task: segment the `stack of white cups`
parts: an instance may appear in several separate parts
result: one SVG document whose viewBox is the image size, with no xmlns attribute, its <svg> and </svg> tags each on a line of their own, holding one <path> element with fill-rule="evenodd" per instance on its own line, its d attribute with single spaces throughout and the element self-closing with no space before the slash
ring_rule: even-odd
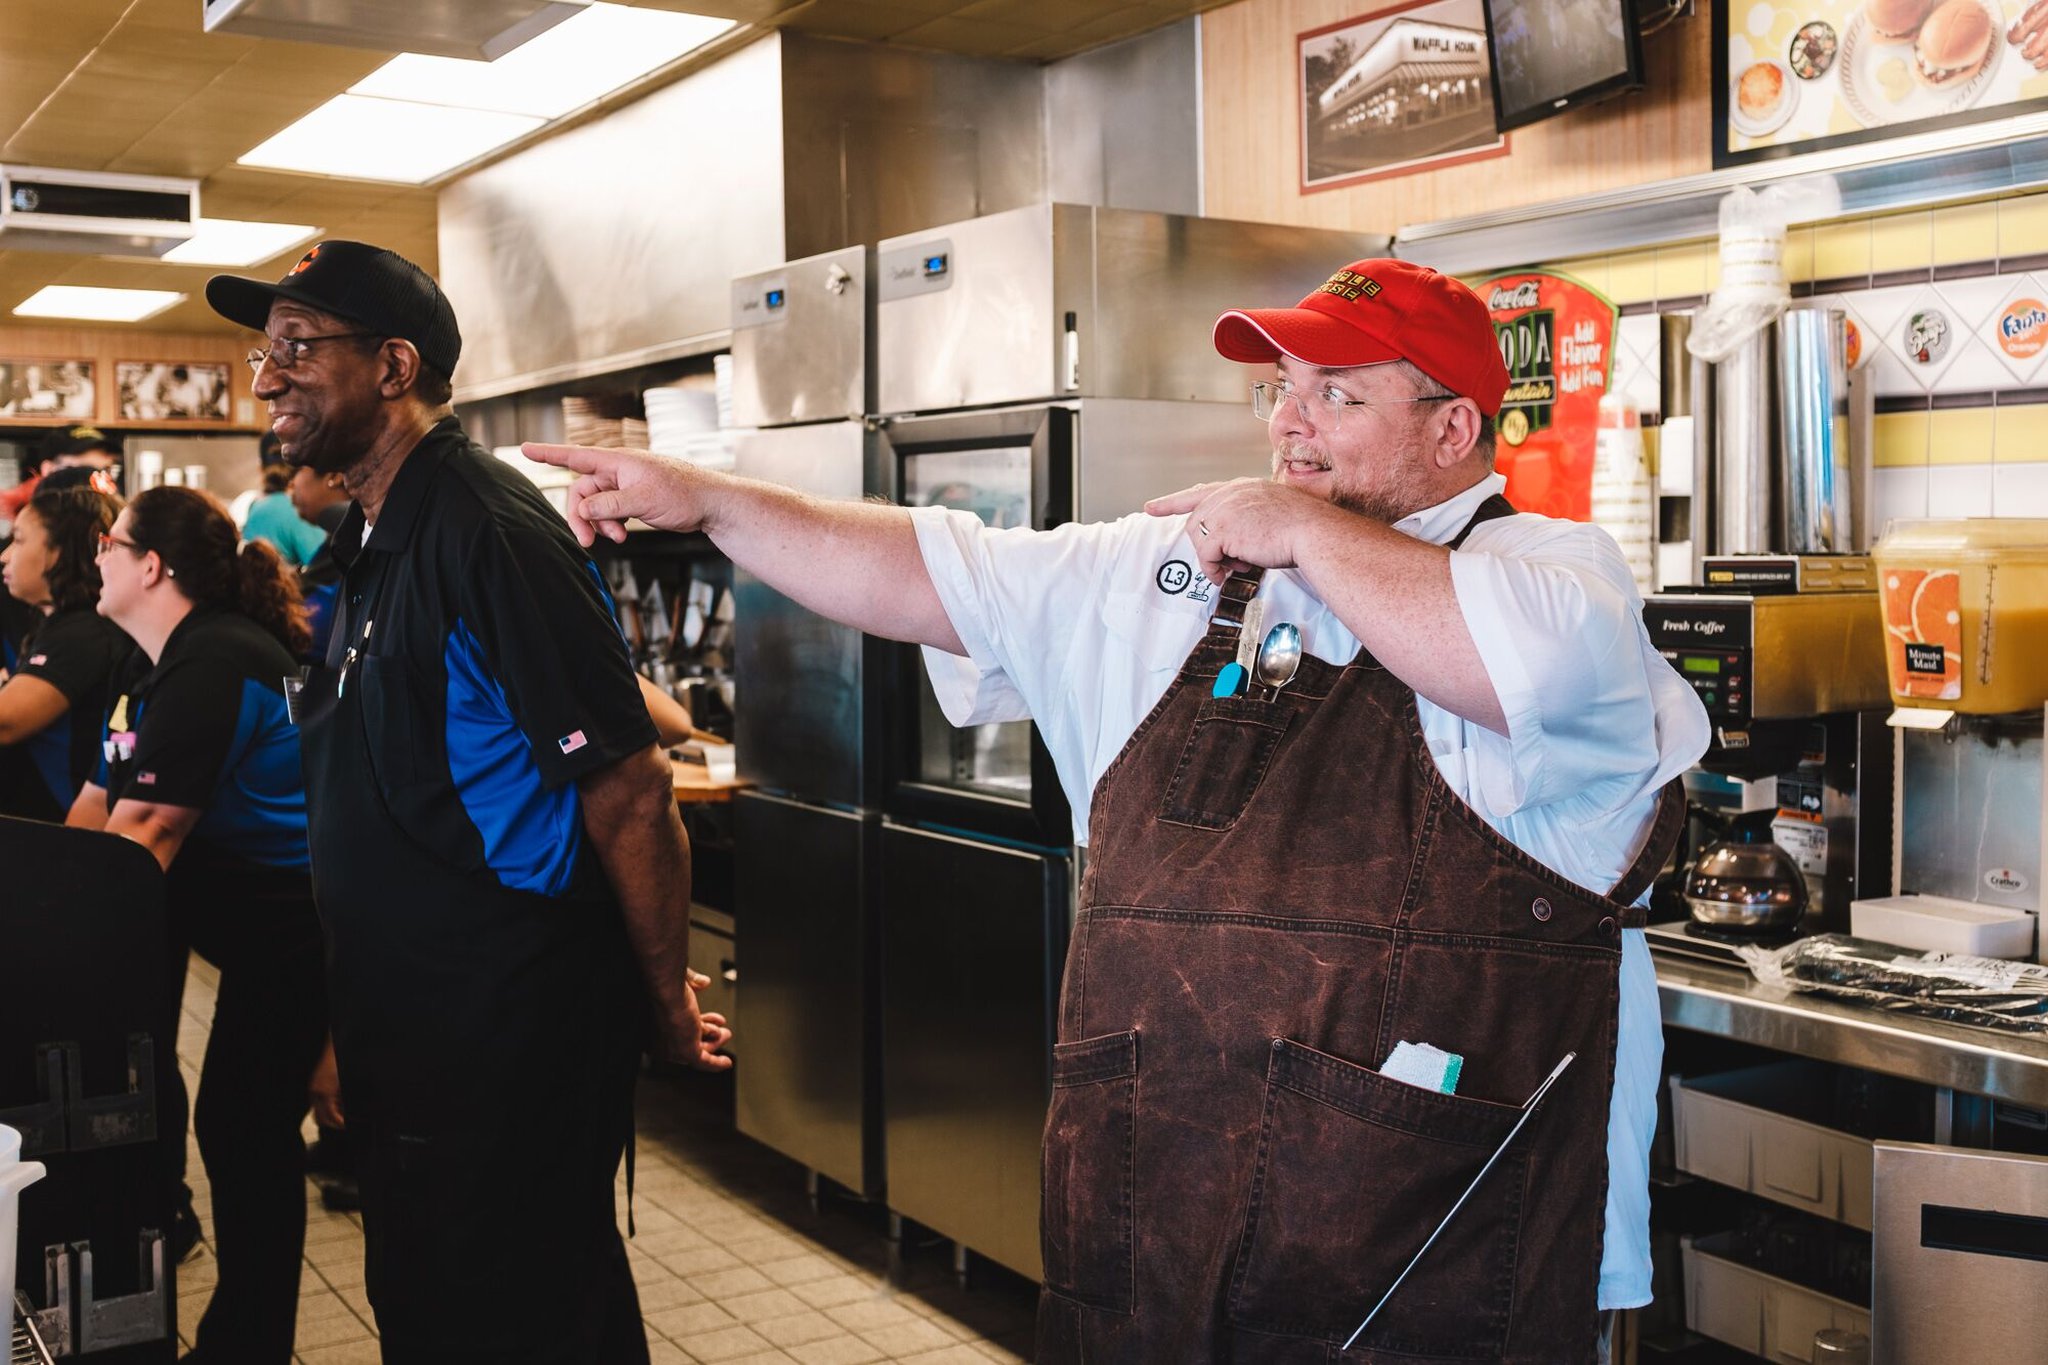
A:
<svg viewBox="0 0 2048 1365">
<path fill-rule="evenodd" d="M 11 1343 L 13 1338 L 13 1289 L 15 1278 L 18 1237 L 18 1206 L 20 1190 L 42 1179 L 47 1172 L 41 1163 L 20 1161 L 21 1136 L 17 1130 L 0 1124 L 0 1343 Z"/>
</svg>

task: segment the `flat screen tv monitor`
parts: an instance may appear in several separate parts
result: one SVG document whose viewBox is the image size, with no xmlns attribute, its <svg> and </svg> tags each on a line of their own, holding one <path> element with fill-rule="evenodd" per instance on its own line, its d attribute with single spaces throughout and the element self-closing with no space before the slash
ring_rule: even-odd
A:
<svg viewBox="0 0 2048 1365">
<path fill-rule="evenodd" d="M 1490 62 L 1497 127 L 1502 131 L 1526 125 L 1642 85 L 1641 44 L 1630 0 L 1485 0 Z"/>
</svg>

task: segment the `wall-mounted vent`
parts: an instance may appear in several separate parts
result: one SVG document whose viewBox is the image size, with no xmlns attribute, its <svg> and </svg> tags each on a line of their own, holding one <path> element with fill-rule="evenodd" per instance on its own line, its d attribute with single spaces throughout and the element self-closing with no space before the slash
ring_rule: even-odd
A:
<svg viewBox="0 0 2048 1365">
<path fill-rule="evenodd" d="M 80 253 L 158 257 L 192 236 L 199 213 L 198 180 L 39 168 L 0 166 L 0 249 L 28 249 Z"/>
<path fill-rule="evenodd" d="M 204 31 L 478 60 L 492 61 L 586 7 L 590 0 L 201 0 Z"/>
</svg>

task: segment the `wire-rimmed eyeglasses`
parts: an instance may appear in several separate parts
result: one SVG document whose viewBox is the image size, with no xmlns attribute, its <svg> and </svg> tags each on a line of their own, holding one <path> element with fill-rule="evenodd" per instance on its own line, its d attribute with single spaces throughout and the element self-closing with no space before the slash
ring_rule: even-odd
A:
<svg viewBox="0 0 2048 1365">
<path fill-rule="evenodd" d="M 1386 399 L 1352 399 L 1330 384 L 1306 394 L 1296 390 L 1285 381 L 1277 382 L 1256 382 L 1251 385 L 1251 407 L 1256 418 L 1263 422 L 1270 421 L 1284 401 L 1291 399 L 1300 404 L 1311 425 L 1318 430 L 1333 432 L 1339 428 L 1345 409 L 1441 401 L 1456 398 L 1454 394 L 1444 394 Z"/>
<path fill-rule="evenodd" d="M 253 349 L 245 357 L 252 371 L 260 371 L 266 360 L 278 369 L 289 370 L 295 366 L 309 347 L 316 343 L 348 339 L 362 339 L 381 336 L 372 332 L 353 332 L 305 337 L 271 337 L 269 347 Z"/>
</svg>

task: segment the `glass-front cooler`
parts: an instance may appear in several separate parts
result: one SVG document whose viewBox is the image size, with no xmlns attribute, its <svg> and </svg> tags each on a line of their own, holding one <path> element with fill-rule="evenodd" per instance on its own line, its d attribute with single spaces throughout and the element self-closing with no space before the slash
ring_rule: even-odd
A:
<svg viewBox="0 0 2048 1365">
<path fill-rule="evenodd" d="M 892 729 L 893 766 L 887 803 L 892 814 L 926 823 L 985 833 L 1043 846 L 1062 846 L 1071 838 L 1069 812 L 1045 748 L 1031 721 L 1014 721 L 955 728 L 946 720 L 916 649 L 904 648 Z M 911 507 L 940 506 L 969 511 L 990 527 L 1049 529 L 1071 519 L 1075 413 L 1064 406 L 1035 407 L 895 420 L 884 430 L 894 455 L 897 501 Z"/>
</svg>

